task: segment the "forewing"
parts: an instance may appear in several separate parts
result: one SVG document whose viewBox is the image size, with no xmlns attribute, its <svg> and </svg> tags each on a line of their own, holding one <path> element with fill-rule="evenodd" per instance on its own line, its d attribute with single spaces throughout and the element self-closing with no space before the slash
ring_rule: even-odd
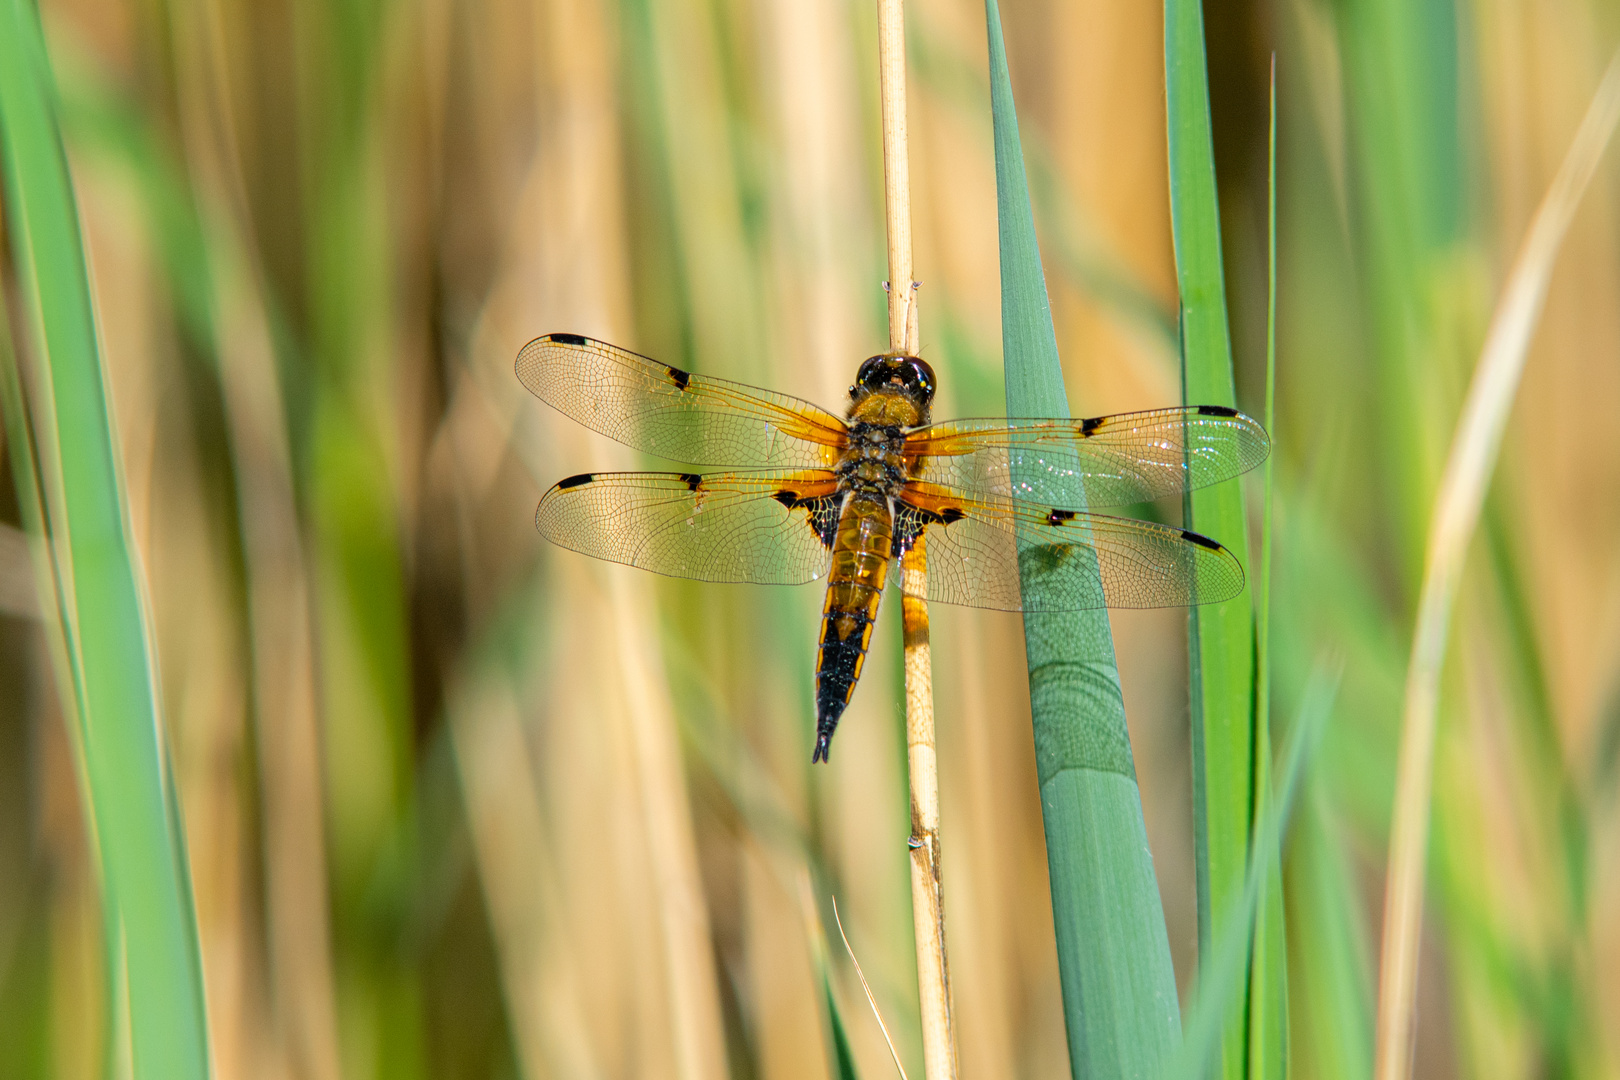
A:
<svg viewBox="0 0 1620 1080">
<path fill-rule="evenodd" d="M 837 480 L 829 471 L 693 474 L 636 472 L 587 474 L 563 480 L 544 495 L 536 512 L 536 527 L 551 542 L 585 554 L 671 576 L 707 581 L 799 584 L 826 576 L 838 512 Z"/>
<path fill-rule="evenodd" d="M 1107 607 L 1130 608 L 1170 607 L 1225 601 L 1241 593 L 1245 576 L 1235 556 L 1214 541 L 1189 531 L 1138 520 L 1038 506 L 998 496 L 968 499 L 932 485 L 908 484 L 896 510 L 896 540 L 904 547 L 919 529 L 926 529 L 927 600 L 988 609 L 1058 611 Z M 1021 565 L 1033 586 L 1026 594 L 1021 585 Z"/>
<path fill-rule="evenodd" d="M 912 475 L 923 482 L 951 487 L 973 495 L 1007 496 L 1042 503 L 1071 503 L 1074 480 L 1082 481 L 1087 506 L 1118 506 L 1147 501 L 1220 482 L 1257 467 L 1269 455 L 1270 443 L 1261 425 L 1241 412 L 1216 406 L 1194 406 L 1129 413 L 1088 419 L 972 419 L 951 421 L 919 429 L 908 436 L 905 453 L 918 464 Z"/>
<path fill-rule="evenodd" d="M 535 396 L 586 427 L 635 448 L 667 459 L 695 464 L 750 468 L 795 469 L 831 468 L 845 443 L 847 427 L 840 418 L 807 401 L 719 379 L 693 374 L 581 335 L 558 333 L 538 338 L 521 349 L 516 361 L 517 377 Z"/>
</svg>

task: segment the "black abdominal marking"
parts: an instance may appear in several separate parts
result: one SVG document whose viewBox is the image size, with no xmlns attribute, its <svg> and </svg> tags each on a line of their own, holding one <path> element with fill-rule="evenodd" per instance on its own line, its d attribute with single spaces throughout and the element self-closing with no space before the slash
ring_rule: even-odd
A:
<svg viewBox="0 0 1620 1080">
<path fill-rule="evenodd" d="M 864 612 L 840 613 L 840 618 L 851 618 L 857 623 L 852 631 L 840 639 L 836 626 L 839 618 L 824 619 L 821 661 L 817 678 L 817 739 L 811 763 L 828 761 L 831 738 L 850 697 L 859 664 L 865 650 L 866 629 L 872 622 Z"/>
</svg>

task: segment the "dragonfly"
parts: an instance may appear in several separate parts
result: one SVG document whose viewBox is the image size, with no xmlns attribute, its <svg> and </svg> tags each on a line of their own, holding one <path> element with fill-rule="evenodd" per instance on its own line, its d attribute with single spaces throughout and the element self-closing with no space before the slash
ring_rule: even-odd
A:
<svg viewBox="0 0 1620 1080">
<path fill-rule="evenodd" d="M 1169 607 L 1230 601 L 1244 590 L 1244 570 L 1227 547 L 1191 530 L 1095 512 L 1090 507 L 1130 506 L 1231 479 L 1261 464 L 1271 448 L 1263 426 L 1236 409 L 1208 404 L 1079 419 L 930 419 L 937 377 L 925 359 L 901 353 L 875 354 L 860 364 L 843 417 L 799 398 L 687 371 L 576 333 L 551 333 L 524 345 L 514 365 L 521 383 L 540 400 L 593 431 L 654 456 L 720 472 L 590 472 L 562 479 L 543 495 L 534 518 L 541 535 L 565 549 L 675 577 L 704 581 L 791 584 L 827 581 L 815 673 L 816 738 L 811 763 L 828 761 L 832 736 L 860 677 L 890 567 L 916 551 L 925 560 L 925 575 L 902 575 L 904 593 L 926 601 L 1005 611 Z"/>
</svg>

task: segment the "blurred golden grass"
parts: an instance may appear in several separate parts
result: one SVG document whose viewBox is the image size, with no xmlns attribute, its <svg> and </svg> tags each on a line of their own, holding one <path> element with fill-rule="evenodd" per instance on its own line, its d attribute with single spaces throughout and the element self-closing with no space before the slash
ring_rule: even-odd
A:
<svg viewBox="0 0 1620 1080">
<path fill-rule="evenodd" d="M 832 769 L 808 770 L 814 595 L 655 581 L 543 547 L 529 522 L 537 494 L 556 477 L 634 460 L 523 395 L 509 366 L 520 343 L 549 329 L 586 332 L 681 364 L 836 404 L 856 362 L 884 342 L 874 20 L 869 8 L 758 0 L 507 0 L 403 6 L 46 1 L 138 540 L 155 616 L 163 698 L 197 890 L 215 1073 L 232 1077 L 827 1075 L 833 1067 L 818 967 L 824 961 L 862 1075 L 890 1075 L 887 1049 L 842 952 L 822 941 L 832 894 L 913 1076 L 917 1071 L 896 611 L 887 612 Z M 1370 151 L 1360 4 L 1301 0 L 1234 13 L 1237 45 L 1211 56 L 1234 309 L 1263 298 L 1264 112 L 1243 96 L 1277 46 L 1281 107 L 1277 651 L 1278 716 L 1292 716 L 1320 645 L 1344 650 L 1345 686 L 1306 787 L 1287 862 L 1294 1065 L 1299 1076 L 1357 1076 L 1384 846 L 1413 587 L 1408 555 L 1422 546 L 1390 493 L 1426 507 L 1494 289 L 1585 105 L 1618 28 L 1583 4 L 1475 5 L 1460 41 L 1467 166 L 1452 194 L 1465 224 L 1410 281 L 1411 393 L 1372 375 L 1385 294 L 1370 247 Z M 1612 199 L 1593 193 L 1561 257 L 1458 610 L 1456 658 L 1441 683 L 1430 935 L 1421 961 L 1418 1072 L 1426 1076 L 1620 1073 L 1620 863 L 1613 775 L 1620 700 L 1619 446 L 1612 439 L 1620 244 Z M 1158 9 L 1030 1 L 1003 12 L 1066 374 L 1077 414 L 1170 404 L 1176 392 Z M 934 609 L 947 895 L 963 1074 L 1060 1076 L 1064 1038 L 1016 618 Z M 0 1076 L 88 1077 L 102 1071 L 106 1013 L 96 885 L 39 624 L 0 614 L 0 792 L 29 794 L 0 821 Z M 941 415 L 1000 412 L 994 191 L 980 5 L 955 0 L 912 7 L 912 165 L 925 354 L 942 373 Z M 1112 619 L 1151 842 L 1182 990 L 1196 967 L 1182 614 L 1125 612 Z M 1258 323 L 1236 317 L 1240 402 L 1258 408 Z M 1433 460 L 1371 452 L 1409 412 Z M 205 265 L 163 203 L 155 159 L 198 224 Z"/>
<path fill-rule="evenodd" d="M 1376 1055 L 1377 1077 L 1402 1080 L 1410 1069 L 1411 1026 L 1423 897 L 1440 676 L 1452 612 L 1469 544 L 1476 529 L 1534 332 L 1542 311 L 1553 263 L 1620 114 L 1620 53 L 1611 62 L 1559 170 L 1537 210 L 1498 301 L 1462 411 L 1437 496 L 1427 542 L 1423 583 L 1407 680 L 1384 912 Z"/>
</svg>

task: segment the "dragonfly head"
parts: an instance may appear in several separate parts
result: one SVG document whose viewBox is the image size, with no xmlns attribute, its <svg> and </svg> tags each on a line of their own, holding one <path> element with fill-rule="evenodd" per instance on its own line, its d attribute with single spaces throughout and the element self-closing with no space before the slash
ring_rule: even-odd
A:
<svg viewBox="0 0 1620 1080">
<path fill-rule="evenodd" d="M 930 365 L 919 357 L 900 354 L 880 354 L 868 358 L 860 367 L 855 385 L 851 387 L 851 399 L 857 403 L 874 393 L 897 394 L 907 398 L 917 407 L 919 414 L 926 413 L 935 392 L 935 375 Z"/>
</svg>

